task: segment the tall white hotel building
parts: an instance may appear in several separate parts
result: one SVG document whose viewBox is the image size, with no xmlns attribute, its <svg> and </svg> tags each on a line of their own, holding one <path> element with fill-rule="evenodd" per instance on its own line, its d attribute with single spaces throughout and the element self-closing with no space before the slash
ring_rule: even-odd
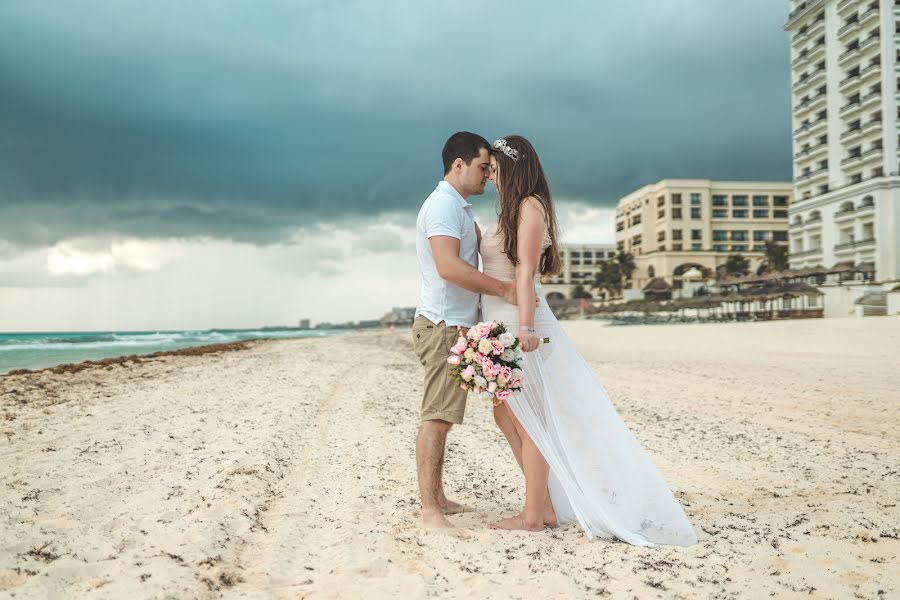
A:
<svg viewBox="0 0 900 600">
<path fill-rule="evenodd" d="M 792 0 L 790 18 L 784 29 L 791 33 L 793 153 L 795 196 L 789 211 L 790 263 L 795 268 L 821 265 L 827 267 L 843 262 L 874 263 L 876 281 L 887 282 L 900 280 L 900 99 L 900 0 Z"/>
</svg>

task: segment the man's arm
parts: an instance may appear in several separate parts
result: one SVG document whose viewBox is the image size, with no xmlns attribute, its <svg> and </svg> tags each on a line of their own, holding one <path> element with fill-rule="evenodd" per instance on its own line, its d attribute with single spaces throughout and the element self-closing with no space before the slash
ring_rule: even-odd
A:
<svg viewBox="0 0 900 600">
<path fill-rule="evenodd" d="M 459 254 L 460 248 L 460 243 L 458 239 L 451 236 L 438 236 L 428 238 L 437 271 L 440 277 L 458 286 L 470 291 L 500 297 L 512 304 L 516 304 L 516 290 L 514 284 L 500 281 L 483 273 L 462 259 Z"/>
</svg>

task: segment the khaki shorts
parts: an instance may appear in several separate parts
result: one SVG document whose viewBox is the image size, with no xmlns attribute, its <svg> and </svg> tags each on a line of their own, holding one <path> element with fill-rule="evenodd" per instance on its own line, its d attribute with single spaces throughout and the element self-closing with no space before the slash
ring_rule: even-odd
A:
<svg viewBox="0 0 900 600">
<path fill-rule="evenodd" d="M 425 369 L 424 386 L 421 414 L 421 421 L 441 420 L 456 424 L 462 424 L 466 404 L 467 394 L 450 375 L 451 366 L 447 362 L 450 350 L 460 335 L 456 326 L 447 327 L 444 321 L 436 325 L 422 315 L 416 317 L 412 328 L 413 346 L 416 354 Z M 468 329 L 462 328 L 462 336 Z"/>
</svg>

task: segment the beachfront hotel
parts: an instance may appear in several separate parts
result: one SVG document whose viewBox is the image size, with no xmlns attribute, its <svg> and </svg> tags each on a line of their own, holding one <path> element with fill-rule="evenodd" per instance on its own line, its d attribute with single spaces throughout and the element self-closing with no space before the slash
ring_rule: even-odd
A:
<svg viewBox="0 0 900 600">
<path fill-rule="evenodd" d="M 681 179 L 668 179 L 643 187 L 622 198 L 617 205 L 615 223 L 615 237 L 617 249 L 633 254 L 636 269 L 625 288 L 640 291 L 651 279 L 660 278 L 676 289 L 681 289 L 685 274 L 693 269 L 713 271 L 726 262 L 730 254 L 740 254 L 750 260 L 750 267 L 755 270 L 764 258 L 765 245 L 768 240 L 788 244 L 788 215 L 794 188 L 790 182 L 739 182 Z"/>
<path fill-rule="evenodd" d="M 896 0 L 799 0 L 792 2 L 790 16 L 785 28 L 791 35 L 793 158 L 795 201 L 789 209 L 790 265 L 795 269 L 819 266 L 832 267 L 837 263 L 874 265 L 874 279 L 887 289 L 900 278 L 900 166 L 900 127 L 900 3 Z"/>
<path fill-rule="evenodd" d="M 557 276 L 542 277 L 542 288 L 545 296 L 549 299 L 571 299 L 575 287 L 580 285 L 590 292 L 603 263 L 615 256 L 616 246 L 612 244 L 560 244 L 560 253 L 563 266 L 561 271 Z"/>
</svg>

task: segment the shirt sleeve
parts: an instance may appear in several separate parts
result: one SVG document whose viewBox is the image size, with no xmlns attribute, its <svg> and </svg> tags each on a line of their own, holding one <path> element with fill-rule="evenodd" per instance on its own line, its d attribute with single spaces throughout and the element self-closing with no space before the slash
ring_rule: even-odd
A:
<svg viewBox="0 0 900 600">
<path fill-rule="evenodd" d="M 424 222 L 426 237 L 430 238 L 436 236 L 449 236 L 461 240 L 463 236 L 463 224 L 461 218 L 460 211 L 448 201 L 444 202 L 437 202 L 428 207 L 424 214 Z"/>
</svg>

